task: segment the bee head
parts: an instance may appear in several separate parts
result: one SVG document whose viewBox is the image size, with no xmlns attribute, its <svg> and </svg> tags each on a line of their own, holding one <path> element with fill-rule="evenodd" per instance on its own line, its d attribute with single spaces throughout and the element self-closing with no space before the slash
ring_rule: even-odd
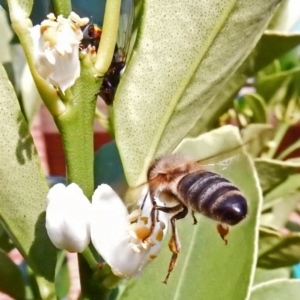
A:
<svg viewBox="0 0 300 300">
<path fill-rule="evenodd" d="M 194 166 L 195 162 L 187 158 L 180 154 L 174 154 L 170 155 L 164 156 L 155 160 L 151 165 L 148 171 L 147 177 L 149 182 L 156 181 L 161 184 L 168 184 L 181 177 L 187 174 Z"/>
</svg>

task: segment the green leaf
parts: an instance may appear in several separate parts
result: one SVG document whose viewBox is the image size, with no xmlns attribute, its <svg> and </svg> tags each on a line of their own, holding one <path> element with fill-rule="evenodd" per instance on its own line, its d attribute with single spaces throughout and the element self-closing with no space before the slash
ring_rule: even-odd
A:
<svg viewBox="0 0 300 300">
<path fill-rule="evenodd" d="M 288 51 L 299 45 L 300 41 L 300 33 L 290 33 L 282 31 L 278 31 L 266 30 L 263 35 L 260 41 L 255 49 L 254 56 L 255 54 L 254 63 L 254 69 L 252 75 L 265 67 L 269 64 L 275 59 L 279 57 Z"/>
<path fill-rule="evenodd" d="M 255 157 L 259 155 L 265 146 L 267 142 L 271 140 L 273 138 L 274 132 L 274 128 L 272 125 L 268 124 L 250 124 L 242 131 L 243 142 L 247 151 L 247 153 L 251 154 L 251 156 Z"/>
<path fill-rule="evenodd" d="M 297 67 L 290 70 L 278 72 L 277 73 L 265 76 L 260 76 L 256 82 L 257 92 L 264 97 L 267 101 L 267 103 L 271 103 L 271 104 L 285 101 L 287 97 L 286 96 L 288 92 L 289 88 L 292 84 L 297 85 L 298 79 L 300 75 L 300 66 Z"/>
<path fill-rule="evenodd" d="M 294 174 L 296 175 L 291 175 L 279 185 L 266 194 L 264 198 L 263 209 L 265 210 L 273 206 L 274 202 L 278 202 L 278 199 L 280 202 L 280 198 L 283 198 L 282 202 L 285 202 L 286 205 L 288 201 L 288 198 L 300 190 L 300 175 L 298 174 Z"/>
<path fill-rule="evenodd" d="M 65 251 L 59 251 L 58 256 L 58 260 L 56 268 L 55 283 L 56 291 L 56 295 L 58 299 L 62 299 L 68 296 L 70 287 L 70 277 L 68 265 L 68 260 Z"/>
<path fill-rule="evenodd" d="M 150 162 L 156 156 L 171 152 L 193 127 L 201 116 L 205 114 L 206 109 L 214 97 L 221 89 L 226 80 L 233 74 L 257 42 L 268 22 L 279 0 L 259 1 L 217 0 L 213 2 L 191 2 L 187 0 L 173 0 L 163 4 L 157 0 L 153 0 L 144 2 L 144 13 L 136 45 L 126 70 L 126 74 L 120 84 L 115 98 L 114 109 L 116 139 L 128 183 L 131 187 L 146 181 L 146 171 Z"/>
<path fill-rule="evenodd" d="M 17 266 L 6 254 L 6 253 L 1 250 L 0 251 L 0 291 L 16 299 L 20 300 L 25 299 L 25 288 L 24 281 L 22 277 L 22 274 L 20 270 Z"/>
<path fill-rule="evenodd" d="M 256 268 L 256 270 L 254 280 L 254 284 L 252 285 L 257 285 L 264 282 L 276 279 L 285 278 L 285 279 L 289 279 L 291 276 L 292 269 L 291 268 L 283 267 L 285 268 L 268 269 Z"/>
<path fill-rule="evenodd" d="M 0 222 L 0 249 L 6 251 L 4 252 L 8 252 L 10 251 L 14 248 L 15 248 L 13 244 L 9 238 L 9 237 L 2 224 Z"/>
<path fill-rule="evenodd" d="M 283 32 L 268 30 L 266 30 L 258 43 L 251 53 L 234 74 L 230 77 L 207 107 L 204 113 L 200 118 L 190 134 L 195 136 L 215 127 L 218 122 L 219 117 L 231 107 L 232 107 L 232 102 L 234 98 L 246 82 L 247 78 L 254 76 L 255 74 L 274 60 L 286 52 L 292 49 L 300 43 L 300 34 L 292 34 L 287 32 Z"/>
<path fill-rule="evenodd" d="M 249 213 L 246 219 L 239 225 L 232 227 L 228 239 L 228 245 L 225 245 L 217 233 L 214 221 L 197 214 L 198 224 L 193 226 L 193 219 L 189 216 L 177 222 L 182 249 L 178 259 L 178 263 L 166 286 L 161 283 L 166 275 L 171 256 L 166 240 L 164 246 L 156 261 L 151 263 L 140 280 L 131 280 L 127 289 L 120 299 L 201 299 L 239 299 L 243 300 L 247 298 L 248 290 L 251 283 L 255 267 L 255 252 L 258 235 L 257 228 L 258 209 L 261 199 L 258 186 L 253 167 L 243 150 L 227 152 L 227 157 L 231 153 L 230 163 L 226 166 L 225 151 L 239 147 L 240 143 L 236 129 L 231 126 L 227 126 L 203 135 L 196 139 L 185 139 L 176 150 L 191 156 L 198 161 L 206 156 L 221 154 L 209 160 L 210 164 L 205 167 L 218 172 L 226 178 L 230 179 L 246 196 L 249 206 Z"/>
<path fill-rule="evenodd" d="M 258 285 L 253 288 L 251 293 L 250 300 L 262 300 L 278 299 L 299 300 L 300 280 L 294 280 L 280 279 L 278 280 L 274 280 Z"/>
<path fill-rule="evenodd" d="M 0 179 L 0 218 L 14 243 L 22 254 L 31 268 L 38 274 L 44 277 L 48 280 L 48 290 L 50 294 L 53 286 L 50 282 L 54 282 L 54 273 L 56 257 L 56 252 L 55 248 L 48 237 L 45 226 L 45 214 L 46 196 L 48 189 L 44 175 L 41 171 L 40 163 L 31 137 L 26 123 L 22 114 L 12 86 L 9 81 L 2 66 L 0 66 L 0 130 L 1 134 L 0 145 L 0 162 L 2 175 Z"/>
<path fill-rule="evenodd" d="M 128 187 L 126 181 L 121 161 L 117 147 L 115 141 L 110 142 L 104 145 L 95 153 L 94 162 L 94 169 L 95 187 L 103 183 L 109 184 L 115 191 L 117 191 L 120 196 L 124 195 Z"/>
<path fill-rule="evenodd" d="M 265 227 L 261 227 L 259 234 L 259 246 L 258 259 L 257 266 L 261 268 L 266 268 L 270 269 L 291 266 L 299 262 L 300 260 L 300 233 L 295 233 L 283 234 L 276 230 L 272 228 Z"/>
<path fill-rule="evenodd" d="M 284 197 L 279 201 L 273 205 L 272 209 L 272 213 L 273 217 L 270 221 L 269 225 L 277 228 L 281 228 L 285 227 L 291 214 L 297 207 L 299 203 L 299 201 L 300 193 L 298 192 L 291 195 L 288 195 Z"/>
<path fill-rule="evenodd" d="M 288 179 L 289 176 L 299 172 L 300 168 L 300 164 L 292 162 L 285 162 L 277 160 L 267 159 L 256 159 L 255 164 L 258 174 L 261 186 L 264 193 L 265 194 L 269 192 L 273 189 L 279 185 L 284 181 Z"/>
</svg>

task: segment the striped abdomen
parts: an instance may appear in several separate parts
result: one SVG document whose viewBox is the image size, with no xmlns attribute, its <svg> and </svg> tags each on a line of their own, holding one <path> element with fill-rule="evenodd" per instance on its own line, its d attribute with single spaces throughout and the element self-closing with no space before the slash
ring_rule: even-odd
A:
<svg viewBox="0 0 300 300">
<path fill-rule="evenodd" d="M 199 212 L 208 217 L 217 221 L 231 225 L 235 225 L 247 216 L 247 204 L 246 200 L 240 191 L 228 180 L 215 173 L 203 171 L 196 171 L 185 176 L 178 182 L 178 191 L 180 196 L 184 203 L 195 211 Z"/>
</svg>

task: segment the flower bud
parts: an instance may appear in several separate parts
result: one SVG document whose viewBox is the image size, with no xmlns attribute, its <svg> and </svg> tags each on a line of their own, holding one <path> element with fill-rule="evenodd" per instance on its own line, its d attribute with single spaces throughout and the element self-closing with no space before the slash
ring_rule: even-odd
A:
<svg viewBox="0 0 300 300">
<path fill-rule="evenodd" d="M 89 201 L 83 193 L 81 189 L 77 184 L 73 183 L 66 187 L 66 186 L 60 183 L 53 186 L 49 191 L 47 197 L 46 220 L 46 227 L 49 238 L 56 247 L 60 249 L 64 249 L 70 252 L 81 252 L 86 248 L 90 241 L 90 221 L 91 205 Z"/>
</svg>

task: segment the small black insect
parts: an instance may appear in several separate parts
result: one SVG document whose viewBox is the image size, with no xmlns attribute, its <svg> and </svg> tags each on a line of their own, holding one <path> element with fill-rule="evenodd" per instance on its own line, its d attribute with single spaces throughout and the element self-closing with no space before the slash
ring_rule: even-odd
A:
<svg viewBox="0 0 300 300">
<path fill-rule="evenodd" d="M 97 51 L 99 44 L 102 32 L 102 29 L 95 24 L 88 24 L 83 31 L 83 38 L 81 42 L 80 48 L 81 50 L 85 49 L 89 46 L 94 46 Z"/>
<path fill-rule="evenodd" d="M 119 27 L 118 32 L 117 43 L 112 61 L 110 66 L 103 79 L 102 85 L 98 94 L 105 102 L 108 106 L 113 104 L 114 96 L 124 70 L 126 63 L 127 55 L 129 50 L 132 28 L 134 13 L 134 4 L 132 0 L 122 0 L 121 7 Z"/>
</svg>

